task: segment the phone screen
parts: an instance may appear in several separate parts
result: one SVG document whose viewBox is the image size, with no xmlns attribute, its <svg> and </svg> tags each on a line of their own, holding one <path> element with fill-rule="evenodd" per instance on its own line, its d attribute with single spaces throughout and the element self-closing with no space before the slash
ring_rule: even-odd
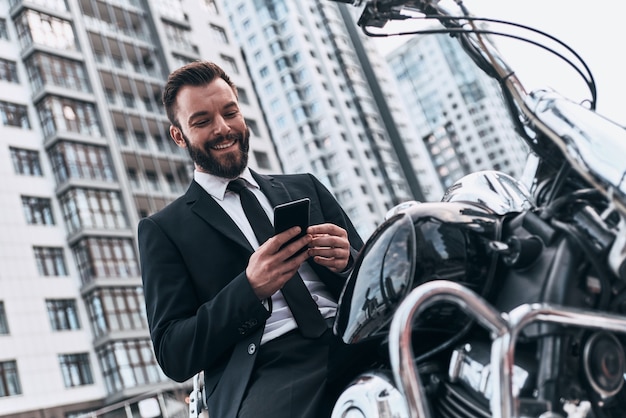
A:
<svg viewBox="0 0 626 418">
<path fill-rule="evenodd" d="M 294 226 L 300 226 L 301 230 L 300 234 L 284 245 L 286 245 L 296 240 L 305 235 L 310 221 L 309 217 L 310 199 L 308 197 L 279 205 L 274 208 L 274 227 L 276 235 Z"/>
</svg>

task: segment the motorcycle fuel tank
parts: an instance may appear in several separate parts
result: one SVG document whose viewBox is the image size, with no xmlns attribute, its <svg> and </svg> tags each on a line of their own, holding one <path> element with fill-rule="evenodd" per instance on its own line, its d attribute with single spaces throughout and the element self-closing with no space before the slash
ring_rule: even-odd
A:
<svg viewBox="0 0 626 418">
<path fill-rule="evenodd" d="M 499 238 L 500 216 L 483 206 L 467 202 L 443 202 L 408 205 L 386 220 L 372 235 L 357 258 L 354 269 L 341 295 L 334 328 L 335 333 L 348 345 L 373 338 L 386 336 L 389 324 L 397 307 L 411 290 L 422 283 L 433 280 L 451 280 L 464 285 L 480 294 L 485 294 L 489 291 L 494 273 L 496 256 L 488 251 L 488 243 Z M 433 309 L 423 316 L 423 324 L 430 329 L 443 329 L 451 333 L 463 326 L 463 318 L 457 319 L 458 311 L 445 306 Z"/>
</svg>

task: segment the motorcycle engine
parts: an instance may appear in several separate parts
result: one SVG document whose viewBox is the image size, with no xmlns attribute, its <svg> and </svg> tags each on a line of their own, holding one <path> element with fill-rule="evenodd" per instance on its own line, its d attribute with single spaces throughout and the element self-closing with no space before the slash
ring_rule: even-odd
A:
<svg viewBox="0 0 626 418">
<path fill-rule="evenodd" d="M 431 280 L 450 280 L 469 288 L 502 313 L 506 313 L 523 304 L 541 303 L 622 314 L 626 311 L 626 283 L 617 279 L 606 265 L 607 254 L 615 237 L 610 219 L 600 215 L 607 207 L 601 200 L 595 200 L 593 192 L 576 191 L 546 207 L 537 205 L 523 186 L 505 174 L 493 172 L 473 173 L 453 185 L 442 202 L 405 205 L 391 214 L 370 238 L 360 254 L 340 300 L 334 331 L 347 345 L 376 340 L 385 347 L 391 320 L 398 306 L 412 289 Z M 623 417 L 626 410 L 624 339 L 621 335 L 606 331 L 544 323 L 529 325 L 518 335 L 512 378 L 520 416 L 548 418 Z M 490 335 L 456 307 L 444 301 L 427 309 L 413 324 L 412 344 L 416 363 L 433 416 L 448 418 L 492 417 L 489 402 L 492 396 L 490 357 Z M 332 416 L 387 416 L 365 412 L 364 399 L 370 399 L 369 410 L 381 411 L 380 402 L 382 392 L 388 395 L 397 390 L 386 375 L 390 359 L 382 357 L 365 379 L 356 379 L 337 404 Z M 409 416 L 403 412 L 392 416 Z"/>
</svg>

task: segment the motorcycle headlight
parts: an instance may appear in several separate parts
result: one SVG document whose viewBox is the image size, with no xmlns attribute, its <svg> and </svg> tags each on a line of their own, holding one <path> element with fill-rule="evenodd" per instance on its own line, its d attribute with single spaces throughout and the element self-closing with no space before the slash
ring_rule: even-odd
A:
<svg viewBox="0 0 626 418">
<path fill-rule="evenodd" d="M 415 287 L 429 280 L 450 280 L 465 285 L 480 294 L 488 292 L 495 267 L 495 256 L 488 252 L 486 243 L 499 237 L 500 218 L 489 209 L 472 203 L 460 202 L 424 203 L 410 206 L 387 219 L 368 240 L 355 262 L 355 267 L 345 286 L 339 301 L 339 307 L 333 331 L 346 343 L 350 344 L 372 338 L 385 336 L 394 312 L 403 299 Z M 445 326 L 452 332 L 462 324 L 454 318 L 454 310 L 448 308 L 438 309 L 434 307 L 423 316 L 429 328 Z"/>
</svg>

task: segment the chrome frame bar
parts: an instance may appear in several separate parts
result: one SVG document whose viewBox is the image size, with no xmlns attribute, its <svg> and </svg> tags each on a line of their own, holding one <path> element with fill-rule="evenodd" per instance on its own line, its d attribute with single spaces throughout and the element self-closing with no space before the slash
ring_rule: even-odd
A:
<svg viewBox="0 0 626 418">
<path fill-rule="evenodd" d="M 492 370 L 492 397 L 490 403 L 491 413 L 494 418 L 519 418 L 517 397 L 513 393 L 513 384 L 512 380 L 516 341 L 522 329 L 533 322 L 546 322 L 569 326 L 622 333 L 626 334 L 626 321 L 624 317 L 612 314 L 545 304 L 522 304 L 508 313 L 499 312 L 480 296 L 469 289 L 454 282 L 440 280 L 428 282 L 413 289 L 401 304 L 395 314 L 391 324 L 389 336 L 389 349 L 392 369 L 396 384 L 406 398 L 410 416 L 414 418 L 431 418 L 431 414 L 414 358 L 411 340 L 413 320 L 427 308 L 439 302 L 443 301 L 455 304 L 489 331 L 492 339 L 491 352 L 491 365 L 497 365 L 497 371 Z"/>
</svg>

